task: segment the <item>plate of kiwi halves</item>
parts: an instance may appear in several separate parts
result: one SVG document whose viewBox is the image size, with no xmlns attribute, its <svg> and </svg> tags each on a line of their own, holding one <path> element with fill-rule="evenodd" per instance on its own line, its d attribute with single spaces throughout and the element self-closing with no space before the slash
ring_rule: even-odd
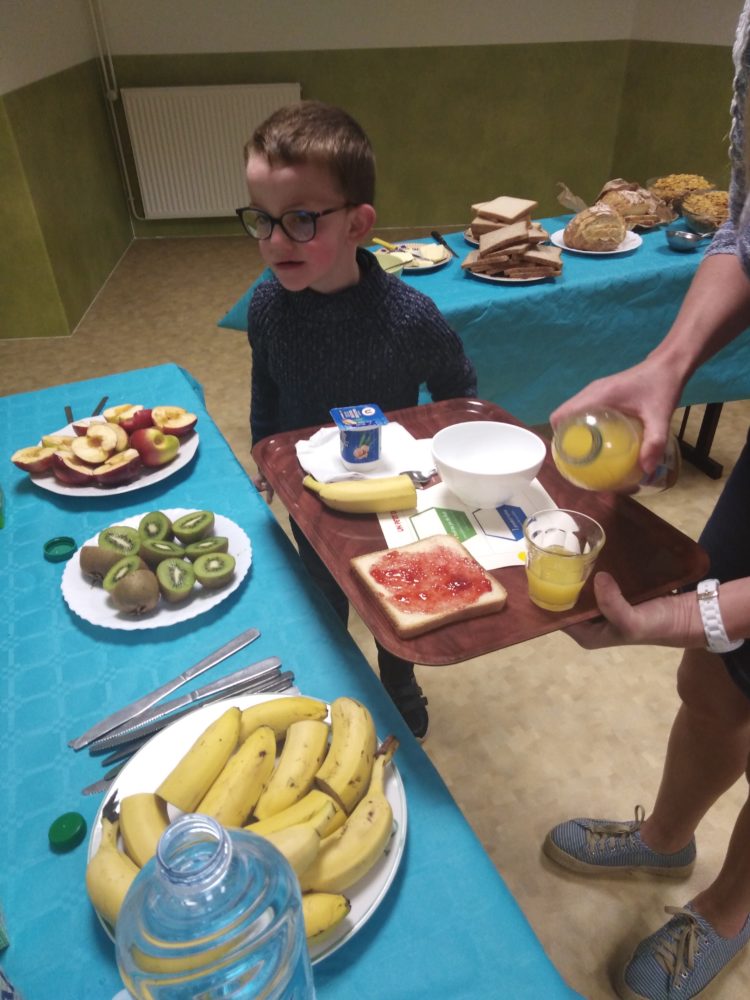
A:
<svg viewBox="0 0 750 1000">
<path fill-rule="evenodd" d="M 107 628 L 130 630 L 164 627 L 190 619 L 218 605 L 237 589 L 249 570 L 252 559 L 251 543 L 246 533 L 230 519 L 211 511 L 179 508 L 147 511 L 108 526 L 86 541 L 65 566 L 61 583 L 62 595 L 70 610 L 89 623 Z"/>
</svg>

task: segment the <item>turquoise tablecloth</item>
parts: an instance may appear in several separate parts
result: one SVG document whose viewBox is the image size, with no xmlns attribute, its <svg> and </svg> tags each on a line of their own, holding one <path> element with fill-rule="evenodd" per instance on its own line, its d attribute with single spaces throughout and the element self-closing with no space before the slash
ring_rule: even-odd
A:
<svg viewBox="0 0 750 1000">
<path fill-rule="evenodd" d="M 402 742 L 396 759 L 405 783 L 409 810 L 407 848 L 396 880 L 373 918 L 350 942 L 314 969 L 319 1000 L 394 1000 L 502 998 L 544 1000 L 576 996 L 562 981 L 424 752 L 411 736 L 353 642 L 302 574 L 295 553 L 205 410 L 198 385 L 176 366 L 167 365 L 0 399 L 0 451 L 5 457 L 6 525 L 0 532 L 0 739 L 3 872 L 0 891 L 12 943 L 0 963 L 27 1000 L 110 1000 L 120 987 L 111 944 L 95 918 L 84 891 L 86 842 L 69 854 L 55 855 L 48 849 L 47 828 L 63 811 L 79 810 L 91 825 L 100 799 L 80 796 L 81 788 L 101 776 L 100 765 L 84 752 L 75 755 L 66 742 L 104 715 L 176 674 L 251 625 L 259 627 L 263 636 L 248 649 L 211 670 L 211 680 L 263 656 L 278 655 L 305 692 L 329 700 L 346 692 L 371 706 L 379 733 L 395 732 Z M 42 545 L 51 536 L 70 534 L 80 544 L 108 523 L 158 507 L 210 508 L 231 518 L 249 534 L 253 548 L 252 570 L 237 592 L 212 611 L 188 622 L 162 629 L 126 633 L 87 624 L 67 610 L 60 593 L 62 566 L 43 561 Z M 6 460 L 12 452 L 64 424 L 63 406 L 70 403 L 76 416 L 88 414 L 105 392 L 110 401 L 179 404 L 199 413 L 200 444 L 195 462 L 158 486 L 121 495 L 68 499 L 41 490 Z"/>
<path fill-rule="evenodd" d="M 460 256 L 445 267 L 430 274 L 405 275 L 404 280 L 428 294 L 460 336 L 478 371 L 480 397 L 500 405 L 526 424 L 545 423 L 551 410 L 592 380 L 640 361 L 660 341 L 672 323 L 702 255 L 700 251 L 684 254 L 670 250 L 662 228 L 642 234 L 643 245 L 625 256 L 588 256 L 563 252 L 563 274 L 553 281 L 529 285 L 490 284 L 467 276 L 459 265 L 471 248 L 460 234 L 450 234 L 446 240 Z M 747 332 L 696 373 L 686 387 L 682 404 L 718 402 L 750 398 L 750 336 Z M 253 285 L 221 320 L 219 326 L 247 330 L 247 306 Z M 570 215 L 540 220 L 550 234 L 564 227 Z"/>
</svg>

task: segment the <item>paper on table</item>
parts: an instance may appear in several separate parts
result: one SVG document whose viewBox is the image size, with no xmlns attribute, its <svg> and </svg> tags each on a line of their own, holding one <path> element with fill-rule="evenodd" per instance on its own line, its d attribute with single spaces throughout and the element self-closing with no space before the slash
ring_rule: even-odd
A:
<svg viewBox="0 0 750 1000">
<path fill-rule="evenodd" d="M 389 549 L 437 534 L 454 534 L 485 569 L 490 570 L 508 566 L 522 566 L 525 547 L 522 531 L 522 525 L 527 516 L 541 509 L 557 507 L 555 503 L 538 481 L 534 481 L 527 486 L 516 492 L 508 503 L 494 509 L 480 509 L 469 507 L 459 500 L 441 483 L 427 489 L 417 490 L 417 511 L 395 512 L 378 515 L 380 525 Z"/>
<path fill-rule="evenodd" d="M 378 478 L 396 475 L 405 470 L 417 470 L 430 471 L 435 468 L 431 452 L 431 438 L 416 440 L 401 424 L 390 422 L 381 428 L 381 459 L 372 469 L 353 471 L 344 466 L 340 456 L 339 431 L 337 427 L 323 427 L 307 440 L 298 442 L 295 446 L 298 459 L 302 468 L 320 482 L 332 482 L 350 479 Z"/>
</svg>

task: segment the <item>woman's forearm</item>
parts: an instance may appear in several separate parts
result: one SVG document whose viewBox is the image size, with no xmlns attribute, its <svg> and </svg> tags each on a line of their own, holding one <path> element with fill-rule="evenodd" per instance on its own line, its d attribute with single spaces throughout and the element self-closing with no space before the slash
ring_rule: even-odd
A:
<svg viewBox="0 0 750 1000">
<path fill-rule="evenodd" d="M 743 270 L 738 257 L 733 254 L 715 254 L 704 259 L 700 265 L 684 299 L 679 312 L 668 334 L 648 356 L 645 363 L 669 370 L 680 379 L 680 383 L 683 387 L 696 369 L 742 332 L 750 323 L 750 281 Z"/>
</svg>

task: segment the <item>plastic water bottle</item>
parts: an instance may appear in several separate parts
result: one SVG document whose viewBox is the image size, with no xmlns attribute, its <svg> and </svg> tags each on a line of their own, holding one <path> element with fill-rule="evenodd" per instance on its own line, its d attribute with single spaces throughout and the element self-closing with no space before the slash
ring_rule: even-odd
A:
<svg viewBox="0 0 750 1000">
<path fill-rule="evenodd" d="M 116 957 L 124 984 L 136 1000 L 256 1000 L 314 1000 L 313 976 L 305 936 L 299 883 L 287 860 L 268 842 L 242 829 L 227 830 L 208 816 L 188 813 L 171 824 L 160 838 L 156 855 L 145 865 L 132 884 L 123 903 L 116 925 Z"/>
<path fill-rule="evenodd" d="M 643 433 L 642 423 L 636 418 L 611 409 L 579 413 L 557 425 L 552 442 L 552 455 L 559 472 L 569 481 L 582 488 L 595 491 L 608 490 L 626 492 L 634 494 L 660 492 L 671 487 L 677 480 L 681 464 L 679 445 L 674 435 L 670 436 L 663 456 L 652 474 L 645 476 L 639 464 L 639 455 Z"/>
</svg>

